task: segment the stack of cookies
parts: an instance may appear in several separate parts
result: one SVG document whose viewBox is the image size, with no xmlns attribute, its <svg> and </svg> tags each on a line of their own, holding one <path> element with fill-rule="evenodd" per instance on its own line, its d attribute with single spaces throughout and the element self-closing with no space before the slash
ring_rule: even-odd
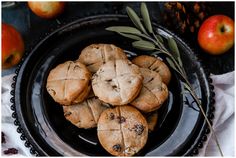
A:
<svg viewBox="0 0 236 158">
<path fill-rule="evenodd" d="M 147 141 L 148 136 L 148 132 L 153 131 L 157 122 L 158 115 L 157 111 L 168 97 L 168 91 L 167 84 L 170 82 L 171 74 L 167 66 L 160 60 L 154 57 L 144 55 L 134 58 L 132 62 L 128 60 L 126 55 L 122 49 L 112 44 L 92 44 L 83 49 L 77 61 L 68 61 L 55 67 L 49 74 L 47 81 L 47 90 L 54 100 L 62 106 L 64 111 L 64 115 L 66 119 L 79 128 L 90 128 L 97 127 L 97 132 L 100 143 L 110 154 L 117 156 L 131 156 L 136 154 L 143 148 Z"/>
</svg>

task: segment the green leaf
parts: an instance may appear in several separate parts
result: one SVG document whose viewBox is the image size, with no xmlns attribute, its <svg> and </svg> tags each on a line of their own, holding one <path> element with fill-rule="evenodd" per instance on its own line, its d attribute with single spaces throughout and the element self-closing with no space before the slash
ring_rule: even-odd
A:
<svg viewBox="0 0 236 158">
<path fill-rule="evenodd" d="M 148 51 L 155 50 L 155 45 L 151 42 L 143 40 L 138 40 L 140 41 L 136 41 L 132 43 L 132 45 L 133 47 L 141 50 Z"/>
<path fill-rule="evenodd" d="M 146 30 L 145 29 L 140 20 L 140 19 L 132 8 L 128 7 L 126 7 L 126 9 L 127 13 L 134 25 L 144 33 L 147 34 Z"/>
<path fill-rule="evenodd" d="M 140 38 L 140 37 L 135 35 L 129 34 L 118 32 L 117 33 L 125 37 L 135 40 L 142 40 L 142 38 Z"/>
<path fill-rule="evenodd" d="M 142 3 L 141 6 L 141 13 L 144 23 L 145 26 L 149 32 L 149 33 L 153 33 L 153 31 L 150 19 L 149 13 L 147 7 L 145 3 Z"/>
<path fill-rule="evenodd" d="M 179 51 L 176 43 L 174 39 L 172 38 L 168 38 L 168 45 L 171 51 L 174 53 L 174 57 L 177 59 L 178 56 L 179 58 Z"/>
<path fill-rule="evenodd" d="M 188 90 L 189 91 L 191 91 L 191 89 L 189 85 L 187 83 L 183 82 L 184 86 L 184 88 Z"/>
<path fill-rule="evenodd" d="M 166 59 L 171 68 L 181 75 L 180 71 L 177 69 L 173 61 L 168 57 L 166 57 Z"/>
<path fill-rule="evenodd" d="M 171 59 L 167 57 L 166 58 L 166 59 L 169 65 L 174 69 L 176 69 L 175 65 Z"/>
<path fill-rule="evenodd" d="M 178 61 L 179 64 L 182 68 L 182 62 L 180 56 L 179 50 L 176 43 L 174 39 L 170 37 L 171 38 L 166 39 L 168 40 L 168 45 L 170 49 L 173 53 L 174 58 Z"/>
<path fill-rule="evenodd" d="M 106 29 L 106 30 L 111 31 L 124 33 L 137 34 L 141 34 L 141 32 L 137 29 L 133 27 L 125 26 L 112 26 L 107 28 Z"/>
<path fill-rule="evenodd" d="M 156 35 L 156 36 L 159 41 L 163 43 L 164 42 L 162 37 L 160 36 L 162 35 Z"/>
</svg>

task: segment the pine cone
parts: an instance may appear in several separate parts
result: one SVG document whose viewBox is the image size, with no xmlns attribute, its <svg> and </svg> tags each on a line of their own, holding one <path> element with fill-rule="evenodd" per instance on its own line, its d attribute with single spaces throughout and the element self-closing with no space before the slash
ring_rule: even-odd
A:
<svg viewBox="0 0 236 158">
<path fill-rule="evenodd" d="M 171 29 L 179 31 L 181 33 L 186 33 L 190 32 L 192 33 L 197 32 L 201 24 L 210 14 L 210 3 L 202 2 L 167 2 L 165 3 L 164 4 L 164 14 L 163 12 L 164 21 L 167 27 Z"/>
</svg>

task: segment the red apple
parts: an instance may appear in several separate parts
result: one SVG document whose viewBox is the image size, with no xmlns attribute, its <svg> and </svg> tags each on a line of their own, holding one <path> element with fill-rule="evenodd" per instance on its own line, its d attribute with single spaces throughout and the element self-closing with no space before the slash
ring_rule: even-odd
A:
<svg viewBox="0 0 236 158">
<path fill-rule="evenodd" d="M 2 23 L 2 68 L 5 69 L 9 68 L 18 64 L 23 55 L 24 51 L 24 43 L 20 33 L 12 26 L 4 23 Z"/>
<path fill-rule="evenodd" d="M 41 2 L 33 1 L 29 1 L 28 4 L 29 8 L 38 16 L 43 18 L 47 18 L 48 19 L 53 18 L 57 16 L 63 12 L 65 3 L 63 2 L 54 1 L 46 2 L 48 1 Z"/>
<path fill-rule="evenodd" d="M 234 42 L 234 22 L 230 17 L 223 15 L 214 15 L 205 20 L 201 26 L 198 33 L 198 42 L 201 48 L 205 51 L 211 54 L 216 55 L 222 54 L 226 52 L 233 46 Z"/>
</svg>

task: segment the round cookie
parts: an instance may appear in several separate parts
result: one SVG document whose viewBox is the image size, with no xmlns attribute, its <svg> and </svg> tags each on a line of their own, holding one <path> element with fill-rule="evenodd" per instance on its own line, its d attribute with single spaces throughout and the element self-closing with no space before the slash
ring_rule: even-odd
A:
<svg viewBox="0 0 236 158">
<path fill-rule="evenodd" d="M 127 59 L 127 57 L 123 50 L 120 48 L 112 44 L 92 44 L 83 49 L 80 55 L 78 60 L 87 66 L 87 68 L 91 71 L 89 72 L 95 73 L 100 67 L 102 65 L 107 62 L 111 60 L 122 59 Z"/>
<path fill-rule="evenodd" d="M 140 70 L 143 76 L 144 76 L 143 85 L 140 93 L 139 94 L 130 104 L 134 106 L 138 109 L 144 112 L 150 112 L 159 109 L 164 102 L 168 97 L 168 91 L 167 87 L 162 81 L 161 77 L 157 72 L 150 70 L 146 68 L 140 68 Z"/>
<path fill-rule="evenodd" d="M 117 156 L 130 156 L 134 155 L 143 148 L 147 141 L 148 135 L 148 125 L 146 120 L 142 114 L 136 109 L 133 107 L 129 106 L 125 105 L 127 106 L 119 106 L 112 109 L 108 109 L 103 112 L 99 118 L 97 131 L 98 133 L 98 137 L 101 144 L 110 154 Z"/>
<path fill-rule="evenodd" d="M 131 61 L 135 64 L 141 67 L 146 68 L 147 68 L 156 72 L 160 74 L 161 77 L 163 82 L 168 85 L 171 79 L 171 73 L 167 65 L 159 59 L 151 56 L 146 55 L 143 55 L 136 57 Z"/>
<path fill-rule="evenodd" d="M 90 82 L 91 76 L 90 71 L 86 68 L 87 67 L 78 61 L 68 61 L 66 62 L 58 65 L 58 66 L 51 70 L 49 74 L 47 79 L 47 83 L 46 87 L 48 92 L 52 97 L 55 101 L 63 105 L 70 105 L 74 102 L 73 101 L 77 99 L 76 103 L 77 102 L 83 101 L 87 96 L 90 88 L 88 88 Z"/>
<path fill-rule="evenodd" d="M 99 97 L 99 99 L 107 103 L 114 105 L 124 105 L 132 101 L 139 93 L 142 87 L 142 83 L 143 79 L 142 75 L 141 75 L 139 67 L 133 64 L 128 60 L 112 60 L 114 61 L 109 61 L 100 67 L 98 71 L 93 75 L 92 80 L 92 88 L 94 92 L 95 95 Z"/>
<path fill-rule="evenodd" d="M 97 125 L 98 120 L 102 112 L 106 109 L 107 109 L 107 106 L 104 106 L 100 100 L 96 97 L 95 96 L 90 94 L 90 96 L 84 101 L 78 104 L 73 105 L 69 106 L 63 106 L 64 115 L 66 119 L 79 128 L 84 128 L 86 129 L 96 127 Z"/>
</svg>

